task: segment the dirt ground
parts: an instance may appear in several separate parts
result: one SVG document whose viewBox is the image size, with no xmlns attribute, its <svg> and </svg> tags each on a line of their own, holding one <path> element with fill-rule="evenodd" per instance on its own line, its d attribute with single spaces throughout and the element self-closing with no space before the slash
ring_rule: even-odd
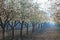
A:
<svg viewBox="0 0 60 40">
<path fill-rule="evenodd" d="M 60 40 L 60 28 L 59 27 L 50 27 L 50 28 L 43 29 L 41 30 L 43 32 L 40 32 L 40 30 L 36 31 L 34 33 L 31 33 L 31 30 L 29 31 L 29 35 L 28 36 L 26 35 L 26 29 L 25 30 L 23 30 L 23 40 Z M 14 40 L 20 40 L 20 31 L 19 30 L 15 30 L 15 37 Z M 9 39 L 7 39 L 7 40 L 11 39 L 11 33 L 6 33 L 5 35 L 6 35 L 6 38 L 9 38 Z M 2 33 L 0 33 L 0 38 L 2 38 Z M 43 30 L 43 31 L 42 30 Z M 9 35 L 9 36 L 8 36 Z"/>
</svg>

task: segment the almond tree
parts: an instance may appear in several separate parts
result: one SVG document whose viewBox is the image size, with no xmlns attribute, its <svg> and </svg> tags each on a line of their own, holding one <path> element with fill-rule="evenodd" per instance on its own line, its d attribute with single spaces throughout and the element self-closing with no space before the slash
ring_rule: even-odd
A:
<svg viewBox="0 0 60 40">
<path fill-rule="evenodd" d="M 5 40 L 5 30 L 6 24 L 10 21 L 15 19 L 17 14 L 19 13 L 16 13 L 13 9 L 12 5 L 8 6 L 5 6 L 4 0 L 1 0 L 0 8 L 1 6 L 0 11 L 1 9 L 0 14 L 0 22 L 1 26 L 3 33 L 2 31 L 3 37 L 2 35 L 3 39 L 4 40 Z"/>
<path fill-rule="evenodd" d="M 36 9 L 34 8 L 35 3 L 34 4 L 32 0 L 10 0 L 10 2 L 7 2 L 8 5 L 8 7 L 9 5 L 12 5 L 15 12 L 15 11 L 20 14 L 19 15 L 18 18 L 20 21 L 21 22 L 20 35 L 21 36 L 21 40 L 23 40 L 23 37 L 22 37 L 23 24 L 24 24 L 24 22 L 27 22 L 28 21 L 29 23 L 31 16 L 33 16 L 34 14 L 37 14 L 38 11 L 37 11 L 38 10 L 37 8 Z M 36 11 L 36 13 L 34 13 Z M 9 1 L 9 0 L 8 0 Z M 12 3 L 13 2 L 13 3 Z M 37 9 L 37 10 L 36 9 Z"/>
</svg>

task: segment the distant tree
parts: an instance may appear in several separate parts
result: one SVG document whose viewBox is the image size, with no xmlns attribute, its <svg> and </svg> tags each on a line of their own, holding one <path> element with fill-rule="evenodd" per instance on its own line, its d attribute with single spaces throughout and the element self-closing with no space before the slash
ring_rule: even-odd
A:
<svg viewBox="0 0 60 40">
<path fill-rule="evenodd" d="M 37 15 L 33 15 L 30 19 L 30 20 L 32 24 L 32 32 L 34 32 L 36 23 L 39 23 L 40 21 L 40 19 L 38 15 L 39 15 L 38 13 Z"/>
</svg>

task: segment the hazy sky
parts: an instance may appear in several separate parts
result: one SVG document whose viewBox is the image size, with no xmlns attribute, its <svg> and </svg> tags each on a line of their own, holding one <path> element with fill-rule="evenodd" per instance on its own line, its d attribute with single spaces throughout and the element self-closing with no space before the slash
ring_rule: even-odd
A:
<svg viewBox="0 0 60 40">
<path fill-rule="evenodd" d="M 60 4 L 60 1 L 60 0 L 34 0 L 34 2 L 36 2 L 40 4 L 40 9 L 46 11 L 53 13 L 56 13 L 57 10 L 60 10 L 60 5 L 59 6 L 56 4 Z"/>
<path fill-rule="evenodd" d="M 56 15 L 53 13 L 58 13 L 56 12 L 60 11 L 60 0 L 35 0 L 33 1 L 39 3 L 40 7 L 40 10 L 42 10 L 46 12 L 46 14 L 47 12 L 49 16 L 53 15 L 51 14 Z M 50 16 L 51 22 L 53 20 L 54 22 L 54 18 L 52 16 L 51 18 Z"/>
</svg>

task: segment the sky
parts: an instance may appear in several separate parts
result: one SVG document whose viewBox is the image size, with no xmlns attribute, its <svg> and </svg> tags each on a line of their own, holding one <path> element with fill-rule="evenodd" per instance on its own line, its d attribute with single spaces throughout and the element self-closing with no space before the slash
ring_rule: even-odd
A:
<svg viewBox="0 0 60 40">
<path fill-rule="evenodd" d="M 52 10 L 51 12 L 49 8 L 51 7 L 50 1 L 46 0 L 35 0 L 32 2 L 37 2 L 40 6 L 40 10 L 45 11 L 43 12 L 49 13 L 46 15 L 51 16 Z"/>
<path fill-rule="evenodd" d="M 58 9 L 60 12 L 60 5 L 59 6 L 55 4 L 60 4 L 60 1 L 60 0 L 34 0 L 34 2 L 36 2 L 40 4 L 40 8 L 41 10 L 45 10 L 51 12 L 52 13 L 56 13 Z"/>
</svg>

